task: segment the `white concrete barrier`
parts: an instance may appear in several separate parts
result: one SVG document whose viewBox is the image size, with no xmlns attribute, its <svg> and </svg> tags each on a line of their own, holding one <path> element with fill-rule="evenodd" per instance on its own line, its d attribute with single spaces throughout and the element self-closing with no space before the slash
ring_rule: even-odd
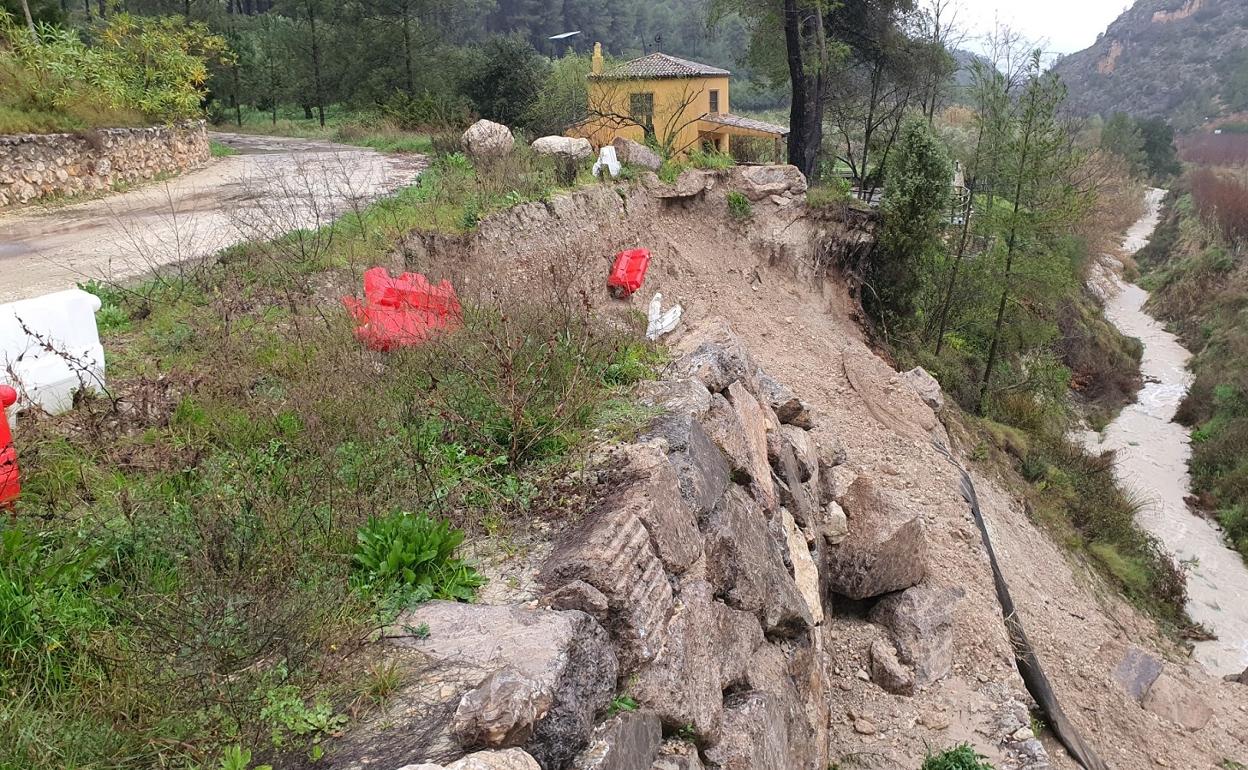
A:
<svg viewBox="0 0 1248 770">
<path fill-rule="evenodd" d="M 72 407 L 74 393 L 82 388 L 99 390 L 104 387 L 105 361 L 95 316 L 101 305 L 99 298 L 78 288 L 0 305 L 0 381 L 11 385 L 19 394 L 18 407 L 37 406 L 54 415 L 67 411 Z"/>
</svg>

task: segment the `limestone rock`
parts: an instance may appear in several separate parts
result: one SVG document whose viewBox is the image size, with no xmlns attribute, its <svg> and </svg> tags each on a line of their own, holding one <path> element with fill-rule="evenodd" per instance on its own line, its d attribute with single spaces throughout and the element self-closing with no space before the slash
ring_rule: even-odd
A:
<svg viewBox="0 0 1248 770">
<path fill-rule="evenodd" d="M 820 464 L 820 497 L 823 502 L 839 502 L 845 499 L 851 486 L 858 479 L 858 474 L 848 467 L 843 465 L 831 466 L 825 465 L 821 457 Z"/>
<path fill-rule="evenodd" d="M 804 770 L 793 758 L 786 716 L 776 697 L 767 693 L 749 692 L 727 698 L 722 739 L 705 751 L 708 760 L 721 770 Z"/>
<path fill-rule="evenodd" d="M 752 393 L 758 394 L 757 377 L 758 367 L 745 345 L 724 323 L 713 323 L 706 331 L 698 335 L 694 349 L 677 363 L 677 369 L 699 380 L 710 392 L 723 392 L 735 381 L 742 381 Z"/>
<path fill-rule="evenodd" d="M 829 549 L 825 579 L 832 592 L 856 599 L 865 599 L 908 588 L 921 582 L 927 573 L 927 552 L 926 535 L 920 520 L 895 506 L 875 489 L 874 484 L 867 477 L 859 477 L 853 483 L 841 503 L 847 515 L 849 532 L 841 543 Z"/>
<path fill-rule="evenodd" d="M 797 588 L 804 599 L 816 624 L 822 622 L 824 615 L 819 571 L 814 562 L 805 538 L 788 510 L 782 508 L 781 513 L 786 535 L 786 542 Z"/>
<path fill-rule="evenodd" d="M 559 156 L 579 161 L 591 157 L 594 153 L 593 148 L 588 139 L 559 136 L 546 136 L 536 139 L 531 145 L 532 150 L 538 155 Z"/>
<path fill-rule="evenodd" d="M 603 510 L 592 515 L 564 536 L 541 570 L 538 580 L 552 590 L 578 579 L 594 587 L 608 599 L 609 617 L 606 627 L 622 656 L 625 667 L 630 669 L 657 656 L 662 648 L 668 621 L 674 609 L 672 589 L 661 562 L 655 552 L 646 529 L 634 514 L 626 510 Z"/>
<path fill-rule="evenodd" d="M 543 770 L 533 756 L 519 749 L 509 749 L 504 751 L 491 751 L 474 753 L 446 766 L 446 770 Z"/>
<path fill-rule="evenodd" d="M 462 745 L 475 747 L 506 748 L 524 745 L 531 737 L 538 722 L 551 706 L 551 693 L 536 682 L 509 665 L 490 674 L 481 685 L 467 693 L 461 699 L 454 716 L 451 729 Z"/>
<path fill-rule="evenodd" d="M 645 145 L 623 137 L 617 137 L 613 143 L 619 160 L 624 163 L 653 171 L 657 171 L 662 165 L 662 158 L 655 152 Z"/>
<path fill-rule="evenodd" d="M 1243 685 L 1248 685 L 1248 669 L 1245 669 L 1245 671 L 1238 675 L 1231 674 L 1224 677 L 1224 680 L 1230 682 Z"/>
<path fill-rule="evenodd" d="M 598 727 L 594 732 L 587 747 L 576 759 L 573 766 L 577 770 L 649 770 L 657 756 L 662 739 L 662 730 L 660 720 L 655 714 L 644 711 L 633 711 L 619 714 Z"/>
<path fill-rule="evenodd" d="M 902 381 L 920 397 L 929 407 L 938 412 L 944 408 L 944 396 L 939 382 L 922 367 L 917 367 L 901 375 Z"/>
<path fill-rule="evenodd" d="M 772 712 L 780 714 L 787 737 L 789 759 L 796 767 L 811 767 L 816 747 L 812 744 L 815 733 L 806 710 L 805 697 L 798 687 L 797 680 L 801 677 L 794 664 L 804 656 L 796 652 L 801 646 L 787 643 L 779 644 L 764 644 L 757 650 L 750 663 L 747 674 L 746 683 L 749 691 L 766 695 L 770 703 Z M 826 697 L 823 692 L 807 693 L 810 698 L 821 699 Z M 826 714 L 821 718 L 826 722 Z"/>
<path fill-rule="evenodd" d="M 965 593 L 963 589 L 920 585 L 882 599 L 871 612 L 871 621 L 888 629 L 897 648 L 900 659 L 914 669 L 914 684 L 918 687 L 925 687 L 948 675 L 952 667 L 953 651 L 953 610 Z"/>
<path fill-rule="evenodd" d="M 581 612 L 564 612 L 434 601 L 403 613 L 394 625 L 393 644 L 413 649 L 432 661 L 457 666 L 472 666 L 491 673 L 508 667 L 528 682 L 522 687 L 516 686 L 517 702 L 551 704 L 538 718 L 523 746 L 544 768 L 564 768 L 588 740 L 596 713 L 606 708 L 614 692 L 619 664 L 606 633 L 596 621 Z M 521 752 L 504 753 L 513 764 L 480 765 L 480 768 L 523 768 Z M 514 723 L 506 727 L 510 735 L 529 729 L 522 724 L 529 711 L 512 717 Z M 428 635 L 402 635 L 401 629 L 427 627 Z M 475 712 L 483 717 L 491 712 L 483 707 Z M 496 694 L 502 690 L 502 680 L 497 680 Z"/>
<path fill-rule="evenodd" d="M 1144 709 L 1184 728 L 1191 731 L 1199 730 L 1206 726 L 1213 716 L 1213 711 L 1200 697 L 1186 689 L 1180 681 L 1170 674 L 1163 672 L 1152 685 L 1145 696 L 1142 705 Z"/>
<path fill-rule="evenodd" d="M 916 685 L 914 672 L 901 663 L 893 644 L 884 639 L 875 639 L 870 648 L 870 679 L 887 692 L 898 695 L 912 696 Z"/>
<path fill-rule="evenodd" d="M 465 153 L 474 159 L 495 158 L 506 156 L 511 153 L 514 147 L 515 140 L 509 128 L 501 124 L 482 119 L 470 126 L 461 137 L 461 145 Z"/>
<path fill-rule="evenodd" d="M 767 422 L 761 405 L 738 380 L 727 387 L 727 398 L 719 394 L 712 397 L 711 411 L 706 422 L 707 432 L 728 458 L 734 480 L 741 484 L 750 484 L 761 502 L 768 508 L 774 507 L 777 498 L 767 451 Z"/>
<path fill-rule="evenodd" d="M 1161 660 L 1139 648 L 1133 646 L 1128 648 L 1122 660 L 1113 672 L 1114 678 L 1136 703 L 1142 703 L 1148 691 L 1162 672 L 1163 664 Z"/>
<path fill-rule="evenodd" d="M 825 524 L 824 535 L 829 544 L 836 545 L 844 541 L 848 534 L 848 524 L 847 517 L 842 507 L 834 501 L 830 501 L 822 510 Z"/>
<path fill-rule="evenodd" d="M 656 759 L 650 770 L 705 770 L 695 746 L 685 754 L 663 754 Z"/>
<path fill-rule="evenodd" d="M 800 428 L 809 429 L 813 428 L 813 416 L 808 405 L 803 402 L 784 385 L 765 373 L 759 373 L 758 378 L 758 388 L 760 396 L 775 412 L 781 423 L 796 426 Z"/>
<path fill-rule="evenodd" d="M 654 444 L 630 445 L 624 449 L 628 472 L 635 477 L 615 499 L 605 504 L 632 513 L 645 525 L 656 553 L 669 573 L 676 575 L 682 574 L 702 553 L 703 541 L 694 512 L 681 496 L 680 482 L 675 471 L 662 451 Z"/>
<path fill-rule="evenodd" d="M 711 586 L 706 581 L 692 580 L 682 587 L 677 608 L 662 638 L 662 646 L 653 659 L 643 662 L 630 677 L 630 693 L 644 707 L 658 714 L 663 723 L 675 728 L 691 725 L 698 736 L 711 737 L 718 734 L 722 713 L 721 671 L 725 665 L 733 665 L 726 656 L 732 653 L 731 648 L 718 649 L 711 643 L 723 632 L 718 627 L 719 615 Z"/>
<path fill-rule="evenodd" d="M 769 532 L 764 512 L 741 488 L 733 486 L 706 518 L 705 527 L 708 578 L 731 607 L 756 614 L 768 634 L 793 633 L 809 627 L 814 622 L 810 610 L 786 568 L 779 545 Z"/>
<path fill-rule="evenodd" d="M 591 585 L 580 580 L 574 580 L 542 596 L 541 603 L 543 607 L 559 611 L 574 610 L 583 612 L 593 617 L 601 623 L 606 623 L 610 607 L 607 597 Z"/>
<path fill-rule="evenodd" d="M 643 441 L 662 440 L 668 448 L 668 460 L 676 473 L 682 497 L 699 515 L 708 512 L 722 496 L 731 483 L 729 465 L 723 453 L 713 442 L 697 419 L 688 414 L 667 414 L 656 419 L 641 435 Z"/>
<path fill-rule="evenodd" d="M 681 415 L 691 415 L 699 419 L 706 416 L 710 409 L 711 402 L 710 393 L 702 383 L 692 377 L 682 379 L 645 382 L 639 388 L 639 399 L 642 404 L 661 409 L 666 412 Z"/>
<path fill-rule="evenodd" d="M 817 477 L 819 470 L 819 448 L 815 440 L 808 431 L 791 424 L 786 424 L 781 427 L 781 434 L 785 442 L 790 446 L 797 461 L 800 474 L 800 481 L 807 482 Z"/>
<path fill-rule="evenodd" d="M 740 172 L 742 192 L 752 201 L 760 201 L 772 195 L 782 196 L 787 193 L 791 195 L 805 194 L 808 186 L 806 179 L 796 166 L 788 165 L 760 165 L 740 167 Z"/>
</svg>

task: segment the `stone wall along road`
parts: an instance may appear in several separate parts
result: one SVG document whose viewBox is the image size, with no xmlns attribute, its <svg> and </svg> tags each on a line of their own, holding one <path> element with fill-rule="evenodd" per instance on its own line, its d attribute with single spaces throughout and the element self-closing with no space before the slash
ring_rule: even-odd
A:
<svg viewBox="0 0 1248 770">
<path fill-rule="evenodd" d="M 322 141 L 232 134 L 212 134 L 213 140 L 234 147 L 240 154 L 214 160 L 208 167 L 171 180 L 91 201 L 30 207 L 0 213 L 0 303 L 69 288 L 85 280 L 120 281 L 145 274 L 157 268 L 202 260 L 231 245 L 246 241 L 271 238 L 295 229 L 323 225 L 342 212 L 385 195 L 413 182 L 427 162 L 422 156 L 394 155 Z"/>
</svg>

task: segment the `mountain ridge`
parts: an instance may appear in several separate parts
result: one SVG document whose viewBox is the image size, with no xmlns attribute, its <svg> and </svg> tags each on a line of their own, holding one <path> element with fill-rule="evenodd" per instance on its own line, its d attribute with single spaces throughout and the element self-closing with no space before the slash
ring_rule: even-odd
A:
<svg viewBox="0 0 1248 770">
<path fill-rule="evenodd" d="M 1165 117 L 1180 128 L 1191 128 L 1228 113 L 1248 109 L 1248 4 L 1238 0 L 1138 0 L 1110 25 L 1091 47 L 1060 59 L 1053 67 L 1069 87 L 1071 108 L 1082 113 L 1107 115 L 1121 111 L 1140 117 Z"/>
</svg>

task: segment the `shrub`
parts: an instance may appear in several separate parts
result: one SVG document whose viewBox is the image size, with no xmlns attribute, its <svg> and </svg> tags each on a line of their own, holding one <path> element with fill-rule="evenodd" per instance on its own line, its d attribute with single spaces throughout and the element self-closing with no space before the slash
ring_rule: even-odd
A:
<svg viewBox="0 0 1248 770">
<path fill-rule="evenodd" d="M 434 599 L 469 600 L 484 581 L 474 569 L 454 557 L 454 553 L 464 539 L 464 533 L 452 528 L 447 521 L 435 521 L 426 514 L 415 515 L 404 512 L 369 520 L 357 533 L 358 544 L 354 557 L 357 585 L 370 592 L 386 595 L 397 593 L 404 602 L 419 602 Z"/>
<path fill-rule="evenodd" d="M 1192 173 L 1190 182 L 1193 200 L 1202 219 L 1210 226 L 1215 228 L 1226 242 L 1234 244 L 1248 237 L 1248 187 L 1239 181 L 1209 169 L 1203 169 Z"/>
<path fill-rule="evenodd" d="M 934 755 L 929 752 L 922 766 L 922 770 L 994 770 L 993 766 L 986 761 L 986 757 L 979 754 L 968 744 L 963 744 Z"/>
<path fill-rule="evenodd" d="M 401 129 L 410 131 L 419 130 L 445 131 L 455 134 L 457 146 L 459 133 L 463 131 L 471 121 L 471 107 L 465 98 L 456 94 L 431 92 L 427 90 L 414 96 L 402 91 L 395 92 L 381 107 L 382 114 L 393 121 Z"/>
<path fill-rule="evenodd" d="M 463 90 L 482 117 L 511 127 L 522 126 L 526 116 L 538 101 L 550 69 L 550 62 L 520 36 L 493 38 L 483 46 L 481 63 L 467 78 Z"/>
<path fill-rule="evenodd" d="M 745 222 L 752 218 L 752 205 L 747 197 L 742 193 L 738 191 L 730 191 L 727 195 L 727 206 L 730 217 L 739 222 Z"/>
<path fill-rule="evenodd" d="M 692 150 L 688 155 L 688 165 L 693 168 L 705 170 L 722 170 L 734 166 L 735 162 L 731 155 L 725 154 L 715 150 Z"/>
</svg>

